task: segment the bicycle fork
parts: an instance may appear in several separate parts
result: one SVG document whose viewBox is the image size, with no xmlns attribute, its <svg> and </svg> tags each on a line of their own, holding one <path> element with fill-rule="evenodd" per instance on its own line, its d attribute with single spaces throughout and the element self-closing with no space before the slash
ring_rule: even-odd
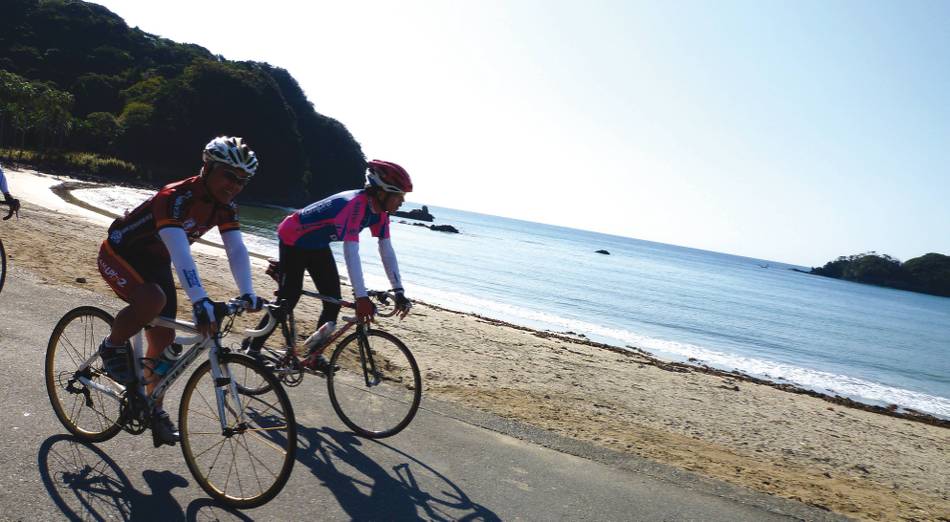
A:
<svg viewBox="0 0 950 522">
<path fill-rule="evenodd" d="M 214 383 L 219 419 L 223 436 L 229 437 L 246 430 L 248 426 L 245 415 L 245 411 L 238 390 L 237 384 L 231 377 L 229 368 L 225 365 L 221 365 L 219 360 L 220 344 L 216 337 L 209 356 L 211 372 Z M 234 426 L 228 424 L 226 410 L 230 410 L 235 420 Z M 230 396 L 233 407 L 228 406 L 228 396 Z"/>
<path fill-rule="evenodd" d="M 368 338 L 361 324 L 358 335 L 359 355 L 365 383 L 369 387 L 377 385 L 381 382 L 380 375 L 376 368 L 375 358 L 370 347 Z"/>
</svg>

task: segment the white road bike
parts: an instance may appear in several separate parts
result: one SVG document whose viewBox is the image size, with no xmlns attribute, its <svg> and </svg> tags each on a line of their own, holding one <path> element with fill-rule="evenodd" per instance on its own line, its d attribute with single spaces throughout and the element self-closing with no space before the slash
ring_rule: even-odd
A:
<svg viewBox="0 0 950 522">
<path fill-rule="evenodd" d="M 157 382 L 151 394 L 146 394 L 143 366 L 154 367 L 155 361 L 143 357 L 143 336 L 141 330 L 132 338 L 135 381 L 119 384 L 106 375 L 98 353 L 100 342 L 110 333 L 113 317 L 105 311 L 91 306 L 83 306 L 70 311 L 56 324 L 48 344 L 45 363 L 46 386 L 53 409 L 64 426 L 79 439 L 90 442 L 102 442 L 115 436 L 120 430 L 139 435 L 151 427 L 153 406 L 202 353 L 207 353 L 207 360 L 198 366 L 187 381 L 180 400 L 179 425 L 182 452 L 189 469 L 200 486 L 212 497 L 232 507 L 249 508 L 262 505 L 278 495 L 291 474 L 297 446 L 297 428 L 291 404 L 279 380 L 253 360 L 222 347 L 220 339 L 230 331 L 234 320 L 245 309 L 241 300 L 215 305 L 221 331 L 216 336 L 202 337 L 191 323 L 159 318 L 148 325 L 169 327 L 176 331 L 176 343 L 185 346 L 191 345 Z M 245 330 L 244 336 L 262 335 L 265 330 Z M 248 388 L 267 391 L 251 395 L 241 391 Z"/>
</svg>

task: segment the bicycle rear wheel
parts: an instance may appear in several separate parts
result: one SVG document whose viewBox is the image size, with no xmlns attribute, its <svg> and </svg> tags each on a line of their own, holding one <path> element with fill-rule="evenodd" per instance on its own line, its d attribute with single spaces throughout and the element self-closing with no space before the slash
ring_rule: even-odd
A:
<svg viewBox="0 0 950 522">
<path fill-rule="evenodd" d="M 295 420 L 290 401 L 277 379 L 253 361 L 241 355 L 219 355 L 220 366 L 238 387 L 261 389 L 261 381 L 268 381 L 268 391 L 252 396 L 240 393 L 240 409 L 235 403 L 228 386 L 224 386 L 224 431 L 220 419 L 215 384 L 209 360 L 198 367 L 187 383 L 181 399 L 179 417 L 182 453 L 192 474 L 204 490 L 217 500 L 236 508 L 250 508 L 262 505 L 278 494 L 290 476 L 295 459 L 297 433 Z"/>
<path fill-rule="evenodd" d="M 328 393 L 332 405 L 341 420 L 358 435 L 369 438 L 382 438 L 394 435 L 404 429 L 411 421 L 418 409 L 421 398 L 421 379 L 417 363 L 408 348 L 396 337 L 383 331 L 367 330 L 363 336 L 358 331 L 344 339 L 334 351 L 329 366 L 340 368 L 327 376 Z"/>
<path fill-rule="evenodd" d="M 97 355 L 92 364 L 79 374 L 79 366 L 97 353 L 101 340 L 110 333 L 113 318 L 110 314 L 96 307 L 84 306 L 70 311 L 56 325 L 48 343 L 45 361 L 45 378 L 48 395 L 56 416 L 67 429 L 78 438 L 90 442 L 100 442 L 110 439 L 120 431 L 120 403 L 115 399 L 96 389 L 84 385 L 77 379 L 81 375 L 94 382 L 116 390 L 115 383 L 104 374 L 100 360 Z"/>
</svg>

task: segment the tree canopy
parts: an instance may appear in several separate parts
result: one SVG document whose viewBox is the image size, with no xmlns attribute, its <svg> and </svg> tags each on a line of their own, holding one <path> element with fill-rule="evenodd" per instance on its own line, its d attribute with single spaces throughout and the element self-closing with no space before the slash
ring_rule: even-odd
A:
<svg viewBox="0 0 950 522">
<path fill-rule="evenodd" d="M 361 186 L 366 161 L 360 146 L 342 123 L 318 113 L 289 72 L 266 63 L 229 61 L 197 45 L 177 43 L 128 26 L 121 18 L 100 5 L 74 0 L 5 0 L 0 25 L 0 145 L 42 150 L 49 147 L 106 154 L 134 163 L 142 177 L 158 184 L 197 173 L 202 145 L 217 135 L 243 136 L 260 158 L 259 182 L 251 183 L 243 196 L 257 201 L 298 205 L 343 189 Z"/>
<path fill-rule="evenodd" d="M 849 256 L 842 256 L 820 267 L 812 268 L 810 273 L 829 277 L 950 297 L 950 256 L 937 253 L 929 253 L 902 263 L 891 256 L 873 251 Z"/>
</svg>

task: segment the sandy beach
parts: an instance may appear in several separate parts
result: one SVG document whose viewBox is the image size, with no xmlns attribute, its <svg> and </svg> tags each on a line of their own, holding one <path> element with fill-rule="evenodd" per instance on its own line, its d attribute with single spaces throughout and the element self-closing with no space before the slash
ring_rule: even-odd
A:
<svg viewBox="0 0 950 522">
<path fill-rule="evenodd" d="M 614 349 L 562 334 L 535 331 L 419 303 L 405 320 L 382 320 L 381 326 L 402 338 L 413 349 L 424 375 L 424 396 L 449 401 L 517 420 L 619 452 L 628 453 L 757 490 L 797 500 L 860 520 L 950 520 L 950 427 L 873 412 L 802 393 L 791 392 L 736 375 L 659 361 L 637 351 Z M 96 269 L 96 256 L 110 219 L 66 202 L 49 190 L 63 180 L 29 171 L 7 168 L 11 191 L 24 202 L 20 219 L 0 223 L 0 233 L 9 256 L 9 271 L 29 271 L 50 285 L 74 285 L 113 296 Z M 227 262 L 219 248 L 201 245 L 194 249 L 200 272 L 212 298 L 225 299 L 235 293 Z M 255 287 L 260 295 L 269 296 L 277 285 L 263 274 L 264 261 L 255 258 Z M 307 335 L 319 313 L 319 306 L 304 298 L 297 309 Z M 191 311 L 182 293 L 179 315 L 186 318 Z"/>
</svg>

